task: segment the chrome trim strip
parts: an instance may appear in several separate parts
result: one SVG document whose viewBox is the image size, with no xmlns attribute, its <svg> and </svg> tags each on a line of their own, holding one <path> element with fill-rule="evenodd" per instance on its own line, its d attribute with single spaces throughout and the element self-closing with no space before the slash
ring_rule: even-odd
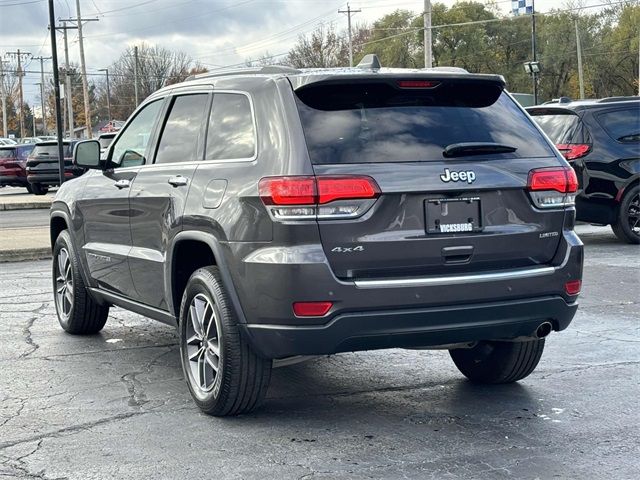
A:
<svg viewBox="0 0 640 480">
<path fill-rule="evenodd" d="M 505 280 L 510 280 L 543 276 L 552 274 L 556 271 L 556 267 L 538 267 L 528 269 L 514 270 L 506 272 L 497 272 L 481 274 L 452 276 L 421 277 L 415 278 L 395 279 L 373 280 L 355 280 L 354 283 L 357 288 L 367 289 L 368 288 L 393 288 L 456 285 L 470 283 L 480 283 Z"/>
</svg>

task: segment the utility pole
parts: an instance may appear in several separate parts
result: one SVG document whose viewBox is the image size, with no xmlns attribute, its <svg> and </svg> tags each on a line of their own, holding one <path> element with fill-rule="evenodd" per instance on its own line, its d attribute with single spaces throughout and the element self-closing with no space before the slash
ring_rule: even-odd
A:
<svg viewBox="0 0 640 480">
<path fill-rule="evenodd" d="M 361 12 L 361 9 L 356 10 L 352 10 L 347 2 L 347 10 L 338 10 L 338 13 L 346 13 L 348 18 L 348 37 L 349 53 L 349 57 L 350 67 L 353 67 L 353 46 L 352 37 L 351 16 L 352 14 Z"/>
<path fill-rule="evenodd" d="M 7 117 L 6 104 L 5 80 L 4 68 L 4 64 L 8 63 L 0 58 L 0 91 L 2 106 L 3 133 L 3 137 L 8 137 Z"/>
<path fill-rule="evenodd" d="M 134 85 L 135 103 L 136 109 L 139 103 L 138 90 L 138 47 L 134 45 Z"/>
<path fill-rule="evenodd" d="M 576 41 L 577 52 L 578 72 L 579 80 L 580 100 L 585 98 L 584 86 L 583 73 L 582 52 L 581 45 L 581 41 L 579 31 L 578 18 L 576 17 L 575 21 Z"/>
<path fill-rule="evenodd" d="M 85 123 L 88 138 L 92 138 L 91 112 L 90 109 L 88 83 L 86 71 L 86 67 L 84 50 L 83 31 L 83 22 L 98 21 L 97 18 L 84 19 L 81 17 L 80 0 L 76 0 L 76 11 L 77 19 L 71 19 L 61 20 L 64 22 L 75 22 L 78 30 L 78 34 L 80 54 L 81 73 L 83 92 L 83 99 L 85 115 Z"/>
<path fill-rule="evenodd" d="M 106 87 L 108 115 L 108 120 L 110 121 L 112 120 L 111 111 L 110 93 L 109 72 L 107 68 L 103 68 L 105 69 L 100 69 L 97 71 L 104 71 L 106 74 Z"/>
<path fill-rule="evenodd" d="M 49 20 L 49 26 L 51 38 L 52 65 L 53 73 L 54 95 L 54 102 L 56 118 L 56 127 L 58 151 L 59 171 L 59 182 L 61 186 L 64 183 L 65 177 L 65 166 L 64 162 L 62 122 L 60 103 L 60 90 L 58 64 L 54 6 L 54 0 L 48 0 Z"/>
<path fill-rule="evenodd" d="M 24 75 L 22 68 L 21 61 L 23 55 L 27 57 L 31 55 L 29 52 L 22 52 L 18 49 L 14 52 L 7 52 L 7 55 L 17 57 L 17 71 L 19 87 L 19 113 L 20 135 L 22 139 L 25 135 L 24 127 L 23 108 L 23 84 L 22 79 Z"/>
<path fill-rule="evenodd" d="M 424 14 L 423 12 L 424 19 L 424 58 L 425 68 L 432 68 L 433 64 L 432 53 L 432 8 L 430 0 L 424 0 Z"/>
<path fill-rule="evenodd" d="M 62 30 L 64 37 L 65 65 L 65 90 L 66 108 L 68 119 L 67 125 L 69 130 L 69 138 L 74 138 L 74 119 L 73 115 L 72 92 L 71 78 L 69 73 L 70 69 L 67 30 L 78 28 L 74 26 L 70 27 L 66 25 L 67 20 L 61 20 L 65 25 L 61 27 L 57 27 L 56 30 Z"/>
<path fill-rule="evenodd" d="M 41 56 L 32 58 L 36 60 L 40 60 L 41 86 L 41 103 L 42 113 L 43 127 L 43 131 L 46 135 L 47 130 L 46 125 L 46 114 L 45 110 L 44 89 L 45 84 L 44 79 L 44 69 L 43 64 L 44 60 L 48 60 L 52 57 L 46 57 Z"/>
<path fill-rule="evenodd" d="M 42 131 L 45 136 L 48 133 L 46 123 L 45 107 L 44 96 L 44 83 L 40 82 L 35 84 L 40 86 L 41 100 L 41 106 L 42 112 L 41 114 L 43 122 L 43 126 Z"/>
<path fill-rule="evenodd" d="M 531 13 L 532 21 L 532 50 L 533 62 L 536 63 L 537 61 L 536 35 L 535 5 L 535 0 L 532 0 L 532 15 Z M 538 105 L 538 72 L 532 70 L 533 87 L 534 105 Z"/>
</svg>

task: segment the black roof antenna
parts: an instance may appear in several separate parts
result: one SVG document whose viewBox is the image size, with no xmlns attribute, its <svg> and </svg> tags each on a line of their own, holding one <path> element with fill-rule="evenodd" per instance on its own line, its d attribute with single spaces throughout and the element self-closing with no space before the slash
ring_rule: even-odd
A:
<svg viewBox="0 0 640 480">
<path fill-rule="evenodd" d="M 381 64 L 379 59 L 376 54 L 366 54 L 357 66 L 356 68 L 365 69 L 377 70 L 381 68 Z"/>
</svg>

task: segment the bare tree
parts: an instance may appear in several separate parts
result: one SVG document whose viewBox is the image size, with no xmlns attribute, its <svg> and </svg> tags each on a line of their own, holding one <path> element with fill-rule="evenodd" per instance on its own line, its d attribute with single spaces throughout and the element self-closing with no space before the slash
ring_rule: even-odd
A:
<svg viewBox="0 0 640 480">
<path fill-rule="evenodd" d="M 297 43 L 289 52 L 287 58 L 287 64 L 299 68 L 322 68 L 331 67 L 348 66 L 348 43 L 346 39 L 346 35 L 337 33 L 332 26 L 319 25 L 311 34 L 299 36 Z"/>
</svg>

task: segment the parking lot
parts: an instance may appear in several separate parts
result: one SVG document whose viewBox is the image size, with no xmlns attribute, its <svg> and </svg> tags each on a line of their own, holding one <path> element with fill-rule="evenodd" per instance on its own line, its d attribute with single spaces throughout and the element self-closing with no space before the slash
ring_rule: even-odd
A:
<svg viewBox="0 0 640 480">
<path fill-rule="evenodd" d="M 608 228 L 578 227 L 586 247 L 584 286 L 579 313 L 568 331 L 551 335 L 538 370 L 519 384 L 493 387 L 471 385 L 457 372 L 446 351 L 381 351 L 333 356 L 275 370 L 265 406 L 251 415 L 222 419 L 205 416 L 194 406 L 183 381 L 174 329 L 115 308 L 102 334 L 85 338 L 68 336 L 58 326 L 51 298 L 49 261 L 1 263 L 0 320 L 0 476 L 9 478 L 74 479 L 107 478 L 491 478 L 635 478 L 640 467 L 640 442 L 638 405 L 640 351 L 638 287 L 640 260 L 637 247 L 618 243 Z"/>
</svg>

